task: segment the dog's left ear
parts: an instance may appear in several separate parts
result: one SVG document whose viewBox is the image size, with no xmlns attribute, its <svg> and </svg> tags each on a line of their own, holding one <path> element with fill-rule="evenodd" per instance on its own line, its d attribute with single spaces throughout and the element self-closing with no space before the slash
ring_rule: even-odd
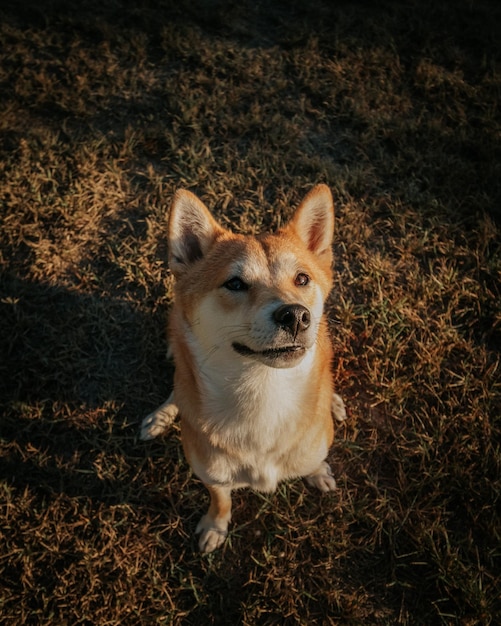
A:
<svg viewBox="0 0 501 626">
<path fill-rule="evenodd" d="M 332 195 L 328 186 L 324 184 L 319 184 L 312 189 L 306 196 L 298 208 L 291 221 L 291 225 L 310 251 L 318 256 L 328 259 L 332 259 L 332 252 L 331 247 L 333 239 L 334 223 L 334 211 Z"/>
</svg>

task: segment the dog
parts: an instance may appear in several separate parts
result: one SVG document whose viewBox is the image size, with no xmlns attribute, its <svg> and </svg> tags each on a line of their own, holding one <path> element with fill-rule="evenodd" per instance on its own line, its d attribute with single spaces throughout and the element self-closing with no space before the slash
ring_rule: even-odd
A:
<svg viewBox="0 0 501 626">
<path fill-rule="evenodd" d="M 210 507 L 197 526 L 200 551 L 208 553 L 221 546 L 226 538 L 231 515 L 231 491 L 248 486 L 263 492 L 273 492 L 280 480 L 301 477 L 324 493 L 335 490 L 336 482 L 325 459 L 333 439 L 333 415 L 340 421 L 346 417 L 343 400 L 333 392 L 331 369 L 332 349 L 323 305 L 332 287 L 334 211 L 331 191 L 321 183 L 308 192 L 289 222 L 275 233 L 250 236 L 235 234 L 221 226 L 198 197 L 189 191 L 179 189 L 174 196 L 169 219 L 169 266 L 175 278 L 174 304 L 169 319 L 170 346 L 175 364 L 174 391 L 164 404 L 142 421 L 140 437 L 145 441 L 165 432 L 179 411 L 181 423 L 181 439 L 187 461 L 210 493 Z"/>
</svg>

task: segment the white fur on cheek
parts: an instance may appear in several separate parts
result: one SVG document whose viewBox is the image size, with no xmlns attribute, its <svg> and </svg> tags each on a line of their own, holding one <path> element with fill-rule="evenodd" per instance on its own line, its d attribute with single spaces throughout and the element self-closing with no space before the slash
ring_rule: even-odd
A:
<svg viewBox="0 0 501 626">
<path fill-rule="evenodd" d="M 235 341 L 242 341 L 246 333 L 243 317 L 241 313 L 241 307 L 237 308 L 232 313 L 225 310 L 219 305 L 217 292 L 210 292 L 199 302 L 191 330 L 201 351 L 200 357 L 210 359 L 215 358 L 218 362 L 225 349 L 233 350 L 230 345 Z"/>
</svg>

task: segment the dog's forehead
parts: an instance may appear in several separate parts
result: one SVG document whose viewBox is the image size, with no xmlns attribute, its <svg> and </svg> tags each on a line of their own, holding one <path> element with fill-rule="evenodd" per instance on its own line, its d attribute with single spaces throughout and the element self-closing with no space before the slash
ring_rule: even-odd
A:
<svg viewBox="0 0 501 626">
<path fill-rule="evenodd" d="M 282 276 L 290 276 L 291 272 L 296 271 L 298 266 L 298 257 L 294 250 L 282 243 L 278 237 L 268 237 L 266 239 L 247 237 L 242 241 L 242 245 L 231 263 L 231 269 L 234 275 L 238 275 L 250 282 L 276 281 Z"/>
</svg>

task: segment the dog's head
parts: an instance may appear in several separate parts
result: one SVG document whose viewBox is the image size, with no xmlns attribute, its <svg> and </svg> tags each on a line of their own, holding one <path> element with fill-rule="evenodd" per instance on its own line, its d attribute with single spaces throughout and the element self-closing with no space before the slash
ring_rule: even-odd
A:
<svg viewBox="0 0 501 626">
<path fill-rule="evenodd" d="M 274 234 L 264 234 L 256 237 L 237 235 L 219 225 L 202 202 L 190 192 L 181 189 L 174 197 L 169 222 L 169 265 L 176 279 L 176 301 L 202 353 L 207 356 L 216 353 L 246 360 L 250 359 L 272 367 L 285 368 L 295 366 L 314 345 L 322 319 L 324 303 L 332 284 L 332 244 L 334 220 L 332 197 L 327 185 L 318 185 L 305 197 L 289 223 Z"/>
</svg>

